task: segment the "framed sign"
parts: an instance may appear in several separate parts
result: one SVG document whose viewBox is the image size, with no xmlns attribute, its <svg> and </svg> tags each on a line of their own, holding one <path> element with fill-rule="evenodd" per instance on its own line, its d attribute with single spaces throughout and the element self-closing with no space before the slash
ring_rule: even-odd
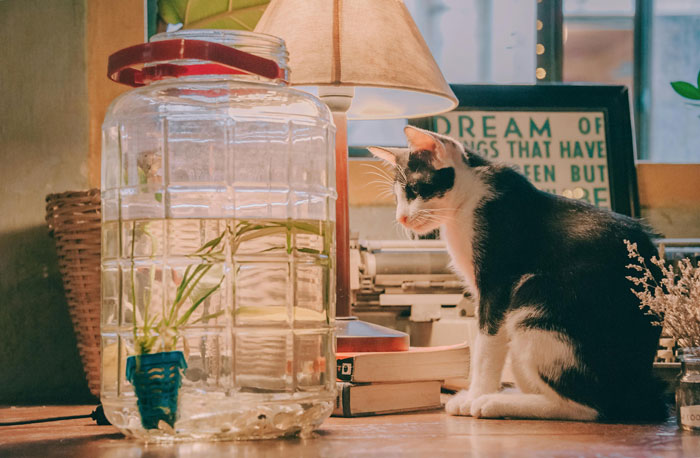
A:
<svg viewBox="0 0 700 458">
<path fill-rule="evenodd" d="M 455 110 L 441 115 L 408 121 L 413 125 L 453 137 L 468 148 L 495 162 L 502 162 L 512 166 L 528 178 L 539 189 L 568 197 L 584 200 L 594 205 L 631 216 L 640 216 L 634 158 L 634 146 L 628 89 L 623 86 L 554 84 L 550 85 L 451 85 L 459 101 L 459 105 Z"/>
</svg>

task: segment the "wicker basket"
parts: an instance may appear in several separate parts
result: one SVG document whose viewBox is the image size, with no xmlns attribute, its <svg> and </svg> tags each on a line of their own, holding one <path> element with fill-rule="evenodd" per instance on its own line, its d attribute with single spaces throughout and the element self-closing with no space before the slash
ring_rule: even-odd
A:
<svg viewBox="0 0 700 458">
<path fill-rule="evenodd" d="M 76 336 L 78 349 L 81 357 L 90 392 L 97 397 L 100 393 L 100 309 L 101 305 L 100 290 L 101 205 L 99 188 L 86 191 L 80 191 L 51 194 L 46 197 L 46 220 L 56 242 L 58 258 L 70 314 Z"/>
</svg>

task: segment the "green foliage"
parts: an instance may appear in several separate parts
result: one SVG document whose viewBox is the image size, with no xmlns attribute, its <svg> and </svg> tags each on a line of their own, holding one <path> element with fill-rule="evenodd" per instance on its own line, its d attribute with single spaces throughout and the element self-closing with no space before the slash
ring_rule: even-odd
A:
<svg viewBox="0 0 700 458">
<path fill-rule="evenodd" d="M 182 23 L 184 28 L 230 29 L 239 30 L 253 30 L 270 0 L 220 0 L 158 0 L 159 16 L 167 23 L 173 24 Z"/>
<path fill-rule="evenodd" d="M 174 297 L 161 314 L 151 315 L 151 287 L 156 277 L 156 267 L 152 264 L 148 273 L 147 287 L 137 289 L 136 285 L 137 273 L 134 258 L 137 235 L 143 234 L 150 237 L 152 246 L 156 244 L 155 238 L 149 233 L 148 224 L 140 226 L 134 223 L 131 230 L 131 262 L 129 299 L 133 306 L 133 330 L 136 354 L 145 354 L 157 351 L 171 351 L 176 348 L 182 326 L 204 322 L 222 316 L 226 310 L 220 310 L 214 313 L 204 314 L 191 322 L 192 316 L 202 303 L 219 289 L 224 279 L 224 266 L 226 241 L 230 242 L 230 250 L 234 255 L 242 244 L 263 237 L 283 234 L 282 242 L 278 245 L 265 248 L 262 252 L 281 251 L 291 256 L 294 252 L 317 255 L 319 264 L 330 266 L 331 262 L 333 222 L 328 221 L 308 222 L 288 219 L 283 221 L 243 220 L 228 225 L 219 235 L 205 243 L 188 257 L 201 260 L 200 263 L 187 266 L 174 293 Z M 302 235 L 319 235 L 324 245 L 319 249 L 308 247 L 297 247 L 293 237 Z M 330 293 L 328 289 L 324 294 L 327 302 Z"/>
<path fill-rule="evenodd" d="M 682 81 L 676 81 L 671 83 L 672 88 L 680 95 L 685 98 L 693 100 L 700 100 L 700 71 L 697 78 L 697 87 L 690 83 Z"/>
<path fill-rule="evenodd" d="M 197 308 L 221 286 L 224 276 L 222 260 L 224 256 L 222 242 L 229 231 L 228 227 L 217 237 L 207 242 L 191 256 L 201 259 L 202 263 L 195 265 L 190 265 L 186 268 L 181 281 L 176 290 L 174 300 L 160 316 L 150 316 L 150 287 L 137 297 L 135 283 L 134 253 L 136 236 L 136 224 L 132 229 L 131 252 L 131 282 L 130 299 L 133 305 L 133 330 L 137 355 L 151 353 L 157 346 L 159 337 L 161 341 L 161 351 L 173 351 L 180 335 L 179 328 L 187 324 Z M 204 315 L 191 323 L 195 324 L 216 318 L 224 313 L 224 309 L 217 312 Z M 149 284 L 152 285 L 155 277 L 155 266 L 151 266 Z M 137 301 L 142 304 L 142 316 L 138 316 Z M 189 300 L 189 307 L 182 308 Z"/>
<path fill-rule="evenodd" d="M 275 246 L 267 248 L 265 251 L 285 250 L 289 255 L 296 249 L 297 252 L 312 254 L 322 254 L 328 256 L 330 253 L 330 242 L 331 238 L 326 236 L 330 230 L 327 226 L 329 223 L 321 222 L 316 224 L 290 219 L 285 221 L 250 221 L 242 220 L 238 222 L 234 231 L 232 241 L 232 253 L 236 252 L 241 243 L 264 236 L 280 233 L 284 233 L 286 242 L 285 246 Z M 294 233 L 303 234 L 320 235 L 325 242 L 323 252 L 316 249 L 301 247 L 295 247 L 292 239 Z"/>
</svg>

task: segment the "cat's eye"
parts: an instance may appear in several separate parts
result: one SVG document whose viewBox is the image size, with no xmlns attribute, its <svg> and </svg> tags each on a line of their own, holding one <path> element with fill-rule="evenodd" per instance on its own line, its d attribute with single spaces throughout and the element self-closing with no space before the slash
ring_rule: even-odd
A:
<svg viewBox="0 0 700 458">
<path fill-rule="evenodd" d="M 417 196 L 418 192 L 417 185 L 411 184 L 406 184 L 404 188 L 405 190 L 406 198 L 410 200 L 410 199 L 414 199 Z"/>
</svg>

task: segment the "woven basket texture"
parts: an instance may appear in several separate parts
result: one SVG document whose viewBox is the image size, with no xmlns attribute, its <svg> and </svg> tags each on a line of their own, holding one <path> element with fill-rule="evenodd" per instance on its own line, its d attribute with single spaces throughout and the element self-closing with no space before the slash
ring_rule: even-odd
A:
<svg viewBox="0 0 700 458">
<path fill-rule="evenodd" d="M 100 310 L 101 306 L 100 287 L 101 208 L 99 188 L 85 191 L 72 191 L 56 194 L 51 194 L 46 197 L 46 220 L 56 244 L 58 259 L 70 315 L 76 336 L 79 353 L 81 357 L 90 392 L 97 397 L 100 393 Z"/>
</svg>

